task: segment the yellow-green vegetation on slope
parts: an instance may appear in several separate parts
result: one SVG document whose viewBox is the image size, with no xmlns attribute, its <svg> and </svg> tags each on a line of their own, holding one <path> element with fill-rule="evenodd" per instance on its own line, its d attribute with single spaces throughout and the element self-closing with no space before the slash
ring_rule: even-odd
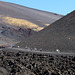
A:
<svg viewBox="0 0 75 75">
<path fill-rule="evenodd" d="M 23 19 L 19 19 L 11 17 L 5 17 L 4 15 L 3 19 L 3 23 L 4 22 L 11 25 L 16 26 L 28 28 L 30 28 L 35 31 L 39 31 L 43 29 L 43 27 L 39 27 L 39 26 L 35 24 Z"/>
<path fill-rule="evenodd" d="M 44 25 L 49 26 L 51 24 L 46 24 Z"/>
<path fill-rule="evenodd" d="M 50 24 L 43 22 L 39 20 L 36 21 L 45 26 L 49 26 Z"/>
</svg>

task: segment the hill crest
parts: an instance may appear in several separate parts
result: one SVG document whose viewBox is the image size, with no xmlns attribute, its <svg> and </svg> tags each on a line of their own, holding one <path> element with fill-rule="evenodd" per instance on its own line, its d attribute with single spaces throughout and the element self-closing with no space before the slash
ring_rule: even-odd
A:
<svg viewBox="0 0 75 75">
<path fill-rule="evenodd" d="M 60 19 L 53 23 L 49 26 L 39 32 L 35 35 L 30 38 L 26 41 L 25 39 L 25 41 L 20 43 L 20 44 L 17 45 L 21 45 L 19 46 L 24 47 L 26 45 L 33 48 L 35 47 L 38 48 L 42 48 L 43 50 L 54 51 L 57 49 L 60 49 L 60 51 L 74 51 L 75 53 L 74 48 L 75 50 L 75 9 L 74 11 Z"/>
</svg>

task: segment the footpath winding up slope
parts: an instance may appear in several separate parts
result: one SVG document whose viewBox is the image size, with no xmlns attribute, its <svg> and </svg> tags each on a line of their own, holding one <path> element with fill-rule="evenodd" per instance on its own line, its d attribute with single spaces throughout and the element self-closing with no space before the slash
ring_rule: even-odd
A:
<svg viewBox="0 0 75 75">
<path fill-rule="evenodd" d="M 47 50 L 51 51 L 51 50 L 55 51 L 56 49 L 60 49 L 62 51 L 71 51 L 75 52 L 75 11 L 74 11 L 69 14 L 65 16 L 59 20 L 55 22 L 41 31 L 39 32 L 38 33 L 27 40 L 24 41 L 17 45 L 20 45 L 21 47 L 25 47 L 26 45 L 33 48 L 35 47 L 38 48 L 43 48 L 43 50 Z"/>
</svg>

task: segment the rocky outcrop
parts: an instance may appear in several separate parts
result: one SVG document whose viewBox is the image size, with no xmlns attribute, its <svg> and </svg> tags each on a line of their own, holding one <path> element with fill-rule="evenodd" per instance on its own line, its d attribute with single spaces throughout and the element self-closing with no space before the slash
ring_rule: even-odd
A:
<svg viewBox="0 0 75 75">
<path fill-rule="evenodd" d="M 29 29 L 22 28 L 18 28 L 6 27 L 1 27 L 3 28 L 3 32 L 2 30 L 1 34 L 12 39 L 14 39 L 18 41 L 24 40 L 25 39 L 29 37 L 36 32 L 34 31 L 32 29 L 30 33 Z"/>
</svg>

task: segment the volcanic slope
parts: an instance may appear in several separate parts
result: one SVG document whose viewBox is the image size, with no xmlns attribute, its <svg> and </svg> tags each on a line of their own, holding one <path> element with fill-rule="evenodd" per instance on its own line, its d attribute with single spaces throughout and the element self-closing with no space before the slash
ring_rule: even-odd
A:
<svg viewBox="0 0 75 75">
<path fill-rule="evenodd" d="M 43 11 L 39 10 L 26 7 L 11 3 L 5 2 L 0 1 L 0 17 L 2 17 L 3 22 L 11 25 L 18 26 L 22 26 L 27 27 L 25 26 L 33 28 L 35 30 L 34 28 L 38 29 L 36 30 L 38 31 L 42 29 L 55 21 L 62 17 L 62 15 L 58 14 L 45 11 Z"/>
<path fill-rule="evenodd" d="M 32 48 L 36 48 L 34 47 L 38 48 L 42 48 L 43 50 L 54 51 L 57 49 L 60 49 L 60 51 L 71 51 L 75 52 L 75 11 L 74 11 L 70 13 L 65 16 L 59 20 L 53 23 L 49 26 L 42 30 L 37 33 L 26 41 L 26 40 L 22 42 L 19 44 L 18 45 L 22 46 L 20 47 L 25 47 L 26 45 Z"/>
<path fill-rule="evenodd" d="M 41 30 L 45 27 L 57 20 L 62 17 L 62 15 L 54 13 L 43 11 L 35 9 L 30 8 L 15 4 L 6 2 L 0 1 L 0 44 L 4 44 L 5 43 L 9 44 L 11 41 L 12 43 L 16 41 L 16 42 L 24 39 L 27 38 L 28 32 L 27 28 L 28 30 L 28 28 L 32 29 L 32 32 L 36 31 L 40 31 Z"/>
</svg>

